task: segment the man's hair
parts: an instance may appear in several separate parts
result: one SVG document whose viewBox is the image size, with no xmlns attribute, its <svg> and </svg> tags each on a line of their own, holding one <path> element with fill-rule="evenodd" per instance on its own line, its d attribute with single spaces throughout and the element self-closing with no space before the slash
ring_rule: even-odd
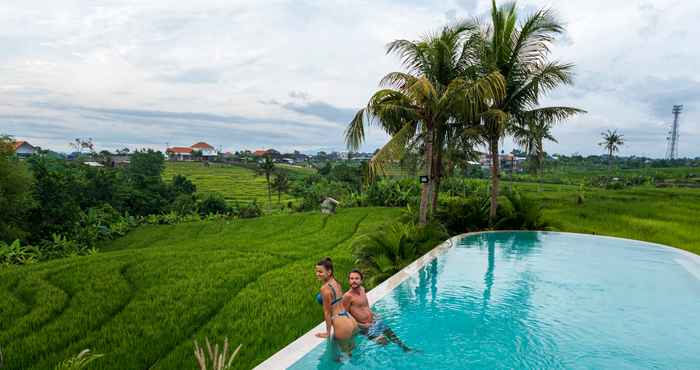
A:
<svg viewBox="0 0 700 370">
<path fill-rule="evenodd" d="M 350 274 L 355 273 L 359 274 L 361 279 L 365 278 L 363 276 L 363 275 L 361 271 L 357 269 L 353 269 L 349 272 L 348 276 L 350 276 Z"/>
</svg>

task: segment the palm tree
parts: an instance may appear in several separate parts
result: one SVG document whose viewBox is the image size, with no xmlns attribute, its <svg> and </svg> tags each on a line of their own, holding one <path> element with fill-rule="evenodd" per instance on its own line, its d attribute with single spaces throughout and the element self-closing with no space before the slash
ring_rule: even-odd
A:
<svg viewBox="0 0 700 370">
<path fill-rule="evenodd" d="M 364 139 L 364 124 L 376 124 L 391 136 L 391 140 L 375 154 L 369 164 L 371 174 L 384 173 L 385 163 L 401 158 L 410 142 L 420 140 L 424 159 L 423 167 L 429 181 L 422 184 L 419 218 L 421 225 L 427 224 L 429 213 L 435 206 L 440 176 L 441 157 L 447 140 L 466 122 L 475 122 L 483 111 L 484 101 L 500 101 L 505 91 L 504 80 L 498 71 L 466 79 L 466 69 L 472 67 L 465 62 L 471 53 L 467 41 L 476 28 L 472 24 L 462 23 L 454 26 L 446 26 L 440 33 L 428 36 L 419 41 L 397 40 L 388 44 L 387 53 L 397 53 L 409 72 L 393 72 L 386 75 L 379 84 L 387 87 L 374 93 L 366 107 L 359 110 L 346 131 L 346 142 L 350 150 L 357 150 Z"/>
<path fill-rule="evenodd" d="M 603 141 L 600 142 L 599 145 L 604 147 L 608 152 L 609 171 L 612 169 L 612 162 L 614 153 L 619 151 L 619 146 L 624 145 L 624 139 L 622 134 L 618 134 L 616 130 L 612 131 L 608 130 L 606 132 L 602 132 Z"/>
<path fill-rule="evenodd" d="M 544 165 L 544 139 L 554 142 L 558 142 L 551 132 L 553 125 L 552 121 L 539 120 L 535 119 L 528 122 L 519 122 L 513 126 L 512 130 L 517 144 L 523 148 L 529 158 L 534 161 L 536 172 L 540 181 L 542 176 Z"/>
<path fill-rule="evenodd" d="M 271 183 L 270 178 L 274 170 L 275 166 L 271 156 L 266 155 L 263 161 L 259 163 L 259 169 L 260 173 L 264 174 L 266 178 L 267 185 L 268 191 L 268 206 L 271 206 Z"/>
<path fill-rule="evenodd" d="M 286 172 L 281 172 L 276 174 L 271 184 L 272 188 L 278 193 L 278 203 L 282 202 L 281 201 L 281 194 L 289 189 L 289 180 L 288 176 Z"/>
<path fill-rule="evenodd" d="M 542 119 L 546 121 L 559 121 L 585 111 L 569 107 L 539 107 L 539 99 L 545 93 L 563 84 L 571 84 L 573 65 L 549 61 L 550 45 L 563 31 L 563 27 L 553 16 L 549 9 L 538 10 L 518 24 L 518 11 L 514 2 L 497 8 L 496 1 L 492 0 L 491 25 L 481 25 L 481 31 L 471 42 L 474 46 L 475 53 L 471 55 L 471 64 L 480 65 L 480 70 L 471 69 L 467 71 L 479 75 L 498 71 L 506 80 L 506 95 L 504 99 L 493 102 L 479 125 L 481 135 L 488 146 L 491 159 L 491 205 L 489 215 L 492 224 L 496 214 L 499 189 L 499 142 L 511 129 L 515 122 Z"/>
</svg>

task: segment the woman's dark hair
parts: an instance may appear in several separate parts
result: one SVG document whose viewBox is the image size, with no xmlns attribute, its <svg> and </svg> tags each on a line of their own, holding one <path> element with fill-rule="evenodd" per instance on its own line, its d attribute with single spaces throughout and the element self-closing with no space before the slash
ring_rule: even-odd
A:
<svg viewBox="0 0 700 370">
<path fill-rule="evenodd" d="M 348 275 L 349 276 L 351 275 L 349 274 L 355 273 L 359 275 L 362 281 L 364 279 L 363 274 L 360 270 L 356 269 L 352 269 Z"/>
<path fill-rule="evenodd" d="M 323 259 L 316 264 L 317 266 L 321 266 L 325 268 L 326 270 L 331 272 L 331 275 L 333 275 L 333 265 L 330 257 L 327 257 Z"/>
</svg>

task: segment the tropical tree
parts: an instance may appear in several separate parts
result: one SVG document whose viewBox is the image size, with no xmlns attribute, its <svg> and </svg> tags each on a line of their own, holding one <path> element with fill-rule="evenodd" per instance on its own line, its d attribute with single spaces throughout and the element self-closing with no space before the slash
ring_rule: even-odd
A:
<svg viewBox="0 0 700 370">
<path fill-rule="evenodd" d="M 510 3 L 500 7 L 492 0 L 491 23 L 480 25 L 480 32 L 469 42 L 473 47 L 468 64 L 481 67 L 466 70 L 479 76 L 499 71 L 506 82 L 506 96 L 502 99 L 491 102 L 479 125 L 480 134 L 488 146 L 491 159 L 491 202 L 489 216 L 492 223 L 496 215 L 499 190 L 499 143 L 508 133 L 512 133 L 514 123 L 520 121 L 528 122 L 539 119 L 549 122 L 560 121 L 583 111 L 576 108 L 559 106 L 551 107 L 540 107 L 539 102 L 542 95 L 563 84 L 572 84 L 573 64 L 564 64 L 554 61 L 549 61 L 550 46 L 565 29 L 555 18 L 549 9 L 538 10 L 519 23 L 516 3 Z"/>
<path fill-rule="evenodd" d="M 609 170 L 613 169 L 612 168 L 612 162 L 614 153 L 618 152 L 620 146 L 624 144 L 624 140 L 623 135 L 618 133 L 617 130 L 607 130 L 606 132 L 602 132 L 601 135 L 603 138 L 603 140 L 597 144 L 604 147 L 608 153 L 608 160 Z"/>
<path fill-rule="evenodd" d="M 278 194 L 278 203 L 282 202 L 281 201 L 281 194 L 289 189 L 289 180 L 288 176 L 286 172 L 278 172 L 272 181 L 271 186 Z"/>
<path fill-rule="evenodd" d="M 544 147 L 544 140 L 548 140 L 554 142 L 558 142 L 551 132 L 554 123 L 543 120 L 534 119 L 527 122 L 517 122 L 513 128 L 513 133 L 517 144 L 522 147 L 528 157 L 534 164 L 534 168 L 539 180 L 541 181 L 544 165 L 545 154 Z"/>
<path fill-rule="evenodd" d="M 369 161 L 370 173 L 384 173 L 385 164 L 401 158 L 409 144 L 417 140 L 421 142 L 423 157 L 423 169 L 428 180 L 422 186 L 419 214 L 420 224 L 426 225 L 431 210 L 435 207 L 441 174 L 442 156 L 445 145 L 466 123 L 478 121 L 486 101 L 500 101 L 505 92 L 504 80 L 498 70 L 478 76 L 466 72 L 472 67 L 468 62 L 471 51 L 470 37 L 476 29 L 471 23 L 462 23 L 444 27 L 440 33 L 427 36 L 418 41 L 398 40 L 391 42 L 387 48 L 387 53 L 397 53 L 408 72 L 393 72 L 386 75 L 379 84 L 385 88 L 373 94 L 366 107 L 359 110 L 346 131 L 346 142 L 350 150 L 357 150 L 364 139 L 364 125 L 377 125 L 392 137 Z"/>
<path fill-rule="evenodd" d="M 272 192 L 271 183 L 271 175 L 274 173 L 275 165 L 270 155 L 266 155 L 263 161 L 260 162 L 258 166 L 259 168 L 259 173 L 264 174 L 266 178 L 266 180 L 268 191 L 268 206 L 272 205 L 271 204 L 271 190 Z"/>
<path fill-rule="evenodd" d="M 32 193 L 33 178 L 26 164 L 16 158 L 15 153 L 14 139 L 8 136 L 0 135 L 0 210 L 0 241 L 5 241 L 10 242 L 18 238 L 22 238 L 27 236 L 27 229 L 30 223 L 28 217 L 28 211 L 33 208 L 35 204 Z"/>
</svg>

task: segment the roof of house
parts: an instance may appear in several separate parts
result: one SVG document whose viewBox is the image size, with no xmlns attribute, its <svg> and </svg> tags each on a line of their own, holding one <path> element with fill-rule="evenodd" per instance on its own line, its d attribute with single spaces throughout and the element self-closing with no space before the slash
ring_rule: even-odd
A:
<svg viewBox="0 0 700 370">
<path fill-rule="evenodd" d="M 199 142 L 194 144 L 189 148 L 198 149 L 214 149 L 214 147 L 205 142 Z"/>
<path fill-rule="evenodd" d="M 254 155 L 259 156 L 263 156 L 269 153 L 268 152 L 267 150 L 255 150 Z"/>
<path fill-rule="evenodd" d="M 168 153 L 183 154 L 191 154 L 193 150 L 192 148 L 188 147 L 170 147 L 172 148 L 167 148 L 166 152 Z"/>
<path fill-rule="evenodd" d="M 33 148 L 33 146 L 26 141 L 15 141 L 14 146 L 15 144 L 15 150 L 19 149 L 19 148 L 25 144 Z"/>
</svg>

